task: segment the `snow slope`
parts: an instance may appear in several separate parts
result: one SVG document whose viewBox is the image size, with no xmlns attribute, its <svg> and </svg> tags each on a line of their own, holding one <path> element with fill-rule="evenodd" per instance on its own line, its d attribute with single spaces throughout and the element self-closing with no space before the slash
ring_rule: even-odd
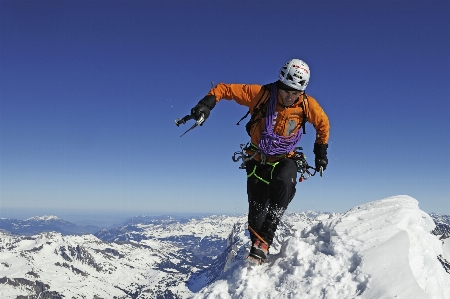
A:
<svg viewBox="0 0 450 299">
<path fill-rule="evenodd" d="M 416 200 L 407 196 L 396 196 L 358 206 L 343 214 L 324 214 L 286 213 L 278 230 L 267 262 L 261 266 L 252 264 L 246 259 L 250 243 L 245 216 L 214 216 L 180 222 L 173 219 L 149 222 L 140 216 L 121 228 L 103 231 L 96 235 L 68 236 L 57 233 L 43 233 L 32 236 L 20 236 L 0 231 L 0 298 L 127 298 L 131 299 L 244 298 L 305 298 L 342 299 L 353 298 L 382 299 L 386 298 L 419 299 L 425 298 L 450 299 L 450 247 L 447 223 L 442 222 L 439 230 L 429 215 L 421 211 Z"/>
<path fill-rule="evenodd" d="M 186 298 L 190 293 L 182 282 L 186 280 L 190 273 L 197 270 L 185 252 L 168 243 L 155 240 L 145 240 L 140 243 L 131 242 L 119 244 L 115 243 L 105 243 L 92 235 L 74 236 L 64 236 L 59 233 L 45 233 L 30 237 L 22 237 L 0 233 L 0 298 L 40 298 L 136 298 L 135 294 L 141 294 L 140 298 L 166 298 L 169 293 L 174 298 Z"/>
<path fill-rule="evenodd" d="M 194 298 L 341 298 L 360 298 L 375 299 L 388 298 L 441 299 L 450 298 L 450 277 L 436 257 L 440 255 L 448 256 L 448 243 L 443 242 L 429 232 L 436 226 L 430 216 L 419 209 L 417 200 L 407 196 L 396 196 L 358 206 L 343 214 L 319 216 L 319 221 L 308 227 L 292 227 L 296 231 L 290 236 L 281 241 L 281 252 L 270 256 L 268 262 L 261 266 L 255 265 L 248 261 L 237 258 L 217 280 L 195 294 Z"/>
</svg>

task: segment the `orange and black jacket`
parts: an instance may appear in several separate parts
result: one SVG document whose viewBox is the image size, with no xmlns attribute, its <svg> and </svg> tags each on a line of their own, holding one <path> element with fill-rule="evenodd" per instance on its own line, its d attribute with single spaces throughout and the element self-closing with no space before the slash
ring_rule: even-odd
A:
<svg viewBox="0 0 450 299">
<path fill-rule="evenodd" d="M 276 114 L 275 123 L 273 127 L 275 133 L 282 136 L 288 136 L 297 132 L 302 126 L 304 117 L 306 114 L 307 121 L 313 125 L 316 131 L 316 138 L 315 143 L 320 144 L 327 144 L 329 136 L 329 121 L 327 116 L 319 104 L 313 97 L 306 95 L 305 101 L 302 100 L 303 94 L 299 98 L 291 107 L 283 107 L 281 99 L 278 95 L 278 102 L 276 108 Z M 268 100 L 270 96 L 270 91 L 262 86 L 255 84 L 250 85 L 240 84 L 228 84 L 220 83 L 210 90 L 208 94 L 215 96 L 217 102 L 222 99 L 235 100 L 238 104 L 243 105 L 248 107 L 252 116 L 255 109 Z M 265 123 L 265 111 L 262 120 L 254 124 L 250 131 L 251 142 L 254 146 L 258 146 Z M 267 157 L 269 162 L 278 160 L 280 157 Z M 287 153 L 284 157 L 290 157 L 294 153 Z M 260 160 L 259 154 L 255 159 Z"/>
</svg>

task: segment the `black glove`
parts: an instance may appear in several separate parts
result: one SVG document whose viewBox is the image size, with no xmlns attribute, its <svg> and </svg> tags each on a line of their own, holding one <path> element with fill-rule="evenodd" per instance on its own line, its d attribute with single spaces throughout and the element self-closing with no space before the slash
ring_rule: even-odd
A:
<svg viewBox="0 0 450 299">
<path fill-rule="evenodd" d="M 315 155 L 315 162 L 316 170 L 319 171 L 320 167 L 322 167 L 324 171 L 325 170 L 327 166 L 328 162 L 327 156 L 327 152 L 328 144 L 319 144 L 315 143 L 314 145 L 314 149 L 313 151 Z"/>
<path fill-rule="evenodd" d="M 210 111 L 215 107 L 216 103 L 216 97 L 212 95 L 207 95 L 209 96 L 206 96 L 201 100 L 199 102 L 195 107 L 191 109 L 191 116 L 192 114 L 197 121 L 200 118 L 203 113 L 204 117 L 205 122 L 206 120 L 210 115 Z"/>
</svg>

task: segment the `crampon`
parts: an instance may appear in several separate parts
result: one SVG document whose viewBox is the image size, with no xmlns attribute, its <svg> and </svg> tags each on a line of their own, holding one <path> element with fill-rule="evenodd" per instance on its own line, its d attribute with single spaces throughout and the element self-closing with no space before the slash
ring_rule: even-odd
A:
<svg viewBox="0 0 450 299">
<path fill-rule="evenodd" d="M 260 265 L 266 260 L 268 255 L 269 249 L 269 244 L 254 230 L 249 226 L 249 229 L 257 238 L 253 243 L 249 253 L 248 258 L 256 262 Z"/>
</svg>

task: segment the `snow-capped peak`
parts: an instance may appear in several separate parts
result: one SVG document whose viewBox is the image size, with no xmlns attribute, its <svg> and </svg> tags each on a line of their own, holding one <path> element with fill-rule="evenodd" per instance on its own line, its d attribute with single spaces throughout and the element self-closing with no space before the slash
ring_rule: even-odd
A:
<svg viewBox="0 0 450 299">
<path fill-rule="evenodd" d="M 26 219 L 26 221 L 48 221 L 55 220 L 59 220 L 61 219 L 56 216 L 50 215 L 46 215 L 42 216 L 37 216 Z"/>
</svg>

